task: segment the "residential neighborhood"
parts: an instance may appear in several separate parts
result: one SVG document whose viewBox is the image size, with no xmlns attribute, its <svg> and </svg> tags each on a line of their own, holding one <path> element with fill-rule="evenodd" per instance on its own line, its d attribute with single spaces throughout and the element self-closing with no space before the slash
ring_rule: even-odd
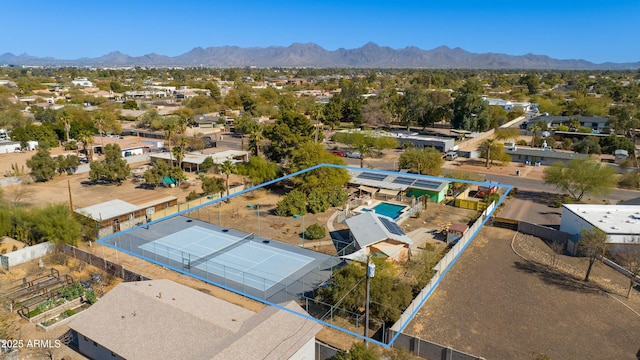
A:
<svg viewBox="0 0 640 360">
<path fill-rule="evenodd" d="M 363 69 L 158 67 L 26 67 L 0 66 L 0 261 L 0 336 L 1 358 L 128 359 L 352 359 L 361 351 L 388 359 L 631 358 L 640 350 L 640 225 L 638 151 L 640 147 L 640 82 L 635 71 L 500 71 Z M 20 346 L 36 338 L 47 346 Z"/>
</svg>

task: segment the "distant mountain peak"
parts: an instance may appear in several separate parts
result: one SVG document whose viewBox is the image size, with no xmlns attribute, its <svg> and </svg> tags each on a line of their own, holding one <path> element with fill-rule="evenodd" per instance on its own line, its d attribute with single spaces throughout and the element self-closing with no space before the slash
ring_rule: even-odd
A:
<svg viewBox="0 0 640 360">
<path fill-rule="evenodd" d="M 286 47 L 280 46 L 241 48 L 236 46 L 206 47 L 195 47 L 186 53 L 172 57 L 155 53 L 134 57 L 118 51 L 113 51 L 100 57 L 68 60 L 34 57 L 24 53 L 17 56 L 8 52 L 0 55 L 0 64 L 55 66 L 186 66 L 241 67 L 249 66 L 264 67 L 324 67 L 401 68 L 460 69 L 546 69 L 569 70 L 589 70 L 602 69 L 615 70 L 640 69 L 640 62 L 621 64 L 610 63 L 596 64 L 583 60 L 558 60 L 545 55 L 526 54 L 521 56 L 492 53 L 472 53 L 459 47 L 452 48 L 442 45 L 430 50 L 423 50 L 414 46 L 409 46 L 396 50 L 386 46 L 381 46 L 371 41 L 358 48 L 329 51 L 312 42 L 305 43 L 295 42 Z"/>
</svg>

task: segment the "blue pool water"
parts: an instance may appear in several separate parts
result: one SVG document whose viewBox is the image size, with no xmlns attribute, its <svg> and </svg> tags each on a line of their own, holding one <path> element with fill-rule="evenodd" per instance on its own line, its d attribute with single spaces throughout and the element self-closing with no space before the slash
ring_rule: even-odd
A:
<svg viewBox="0 0 640 360">
<path fill-rule="evenodd" d="M 403 205 L 399 205 L 385 202 L 382 202 L 377 205 L 371 209 L 362 209 L 365 211 L 369 211 L 374 210 L 378 214 L 384 215 L 391 218 L 395 220 L 399 217 L 403 209 L 407 206 Z"/>
</svg>

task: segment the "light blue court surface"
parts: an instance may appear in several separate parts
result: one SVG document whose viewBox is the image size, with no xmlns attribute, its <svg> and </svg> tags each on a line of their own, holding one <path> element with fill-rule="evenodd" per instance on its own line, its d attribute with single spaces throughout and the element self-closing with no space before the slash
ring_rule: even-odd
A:
<svg viewBox="0 0 640 360">
<path fill-rule="evenodd" d="M 238 237 L 222 232 L 208 229 L 198 226 L 193 226 L 154 241 L 143 244 L 140 248 L 181 263 L 186 267 L 195 268 L 261 290 L 267 290 L 314 260 L 313 258 L 281 249 L 268 246 L 260 242 L 249 241 L 248 237 Z"/>
</svg>

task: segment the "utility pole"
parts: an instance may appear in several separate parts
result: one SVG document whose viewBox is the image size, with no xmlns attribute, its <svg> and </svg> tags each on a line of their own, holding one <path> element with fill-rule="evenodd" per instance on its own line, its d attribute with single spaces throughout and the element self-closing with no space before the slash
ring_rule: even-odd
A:
<svg viewBox="0 0 640 360">
<path fill-rule="evenodd" d="M 72 220 L 74 217 L 73 205 L 72 198 L 71 188 L 70 186 L 70 182 L 68 179 L 68 191 L 69 195 L 70 209 L 70 213 Z"/>
<path fill-rule="evenodd" d="M 371 255 L 367 255 L 366 274 L 366 293 L 365 316 L 364 323 L 365 329 L 364 333 L 365 339 L 365 344 L 368 350 L 369 331 L 369 327 L 370 297 L 370 279 L 374 277 L 375 273 L 375 264 L 371 260 Z"/>
</svg>

